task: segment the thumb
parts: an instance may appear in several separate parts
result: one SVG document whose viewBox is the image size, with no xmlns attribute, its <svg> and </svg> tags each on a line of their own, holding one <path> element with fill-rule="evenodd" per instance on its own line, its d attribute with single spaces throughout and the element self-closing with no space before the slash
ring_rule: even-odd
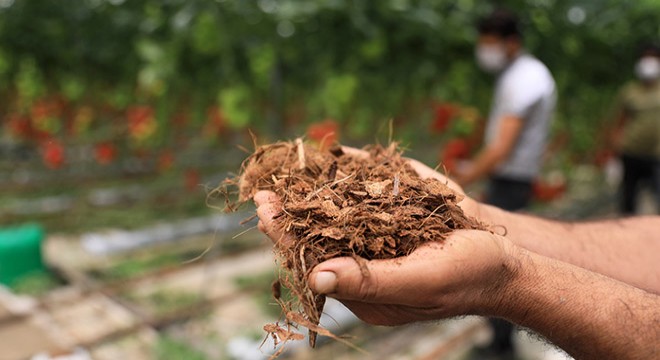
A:
<svg viewBox="0 0 660 360">
<path fill-rule="evenodd" d="M 380 275 L 374 273 L 375 267 L 367 261 L 365 266 L 369 269 L 368 273 L 360 269 L 360 265 L 352 257 L 342 257 L 333 259 L 323 262 L 315 267 L 309 277 L 310 286 L 314 291 L 340 299 L 367 301 L 374 300 L 378 283 L 377 279 Z"/>
<path fill-rule="evenodd" d="M 419 280 L 419 276 L 428 270 L 426 261 L 420 261 L 420 250 L 424 249 L 419 249 L 406 257 L 394 259 L 364 261 L 362 269 L 355 259 L 349 257 L 335 258 L 324 262 L 316 266 L 312 271 L 309 277 L 310 286 L 314 291 L 342 300 L 354 300 L 363 302 L 414 305 L 415 296 L 410 297 L 410 291 L 416 289 L 415 280 Z"/>
</svg>

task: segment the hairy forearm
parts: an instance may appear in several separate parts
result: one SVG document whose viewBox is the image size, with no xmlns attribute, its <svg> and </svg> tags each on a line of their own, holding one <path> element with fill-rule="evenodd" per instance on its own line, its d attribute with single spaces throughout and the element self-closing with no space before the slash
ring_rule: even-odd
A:
<svg viewBox="0 0 660 360">
<path fill-rule="evenodd" d="M 654 216 L 579 223 L 564 223 L 523 214 L 511 213 L 486 205 L 480 205 L 479 216 L 494 225 L 502 225 L 506 230 L 506 237 L 519 246 L 542 255 L 578 266 L 613 278 L 656 294 L 660 294 L 660 272 L 657 264 L 660 251 L 660 217 Z"/>
<path fill-rule="evenodd" d="M 660 343 L 660 296 L 652 294 L 593 272 L 521 249 L 516 259 L 518 270 L 504 292 L 504 300 L 495 314 L 520 325 L 532 329 L 566 351 L 577 359 L 647 359 L 658 358 Z"/>
</svg>

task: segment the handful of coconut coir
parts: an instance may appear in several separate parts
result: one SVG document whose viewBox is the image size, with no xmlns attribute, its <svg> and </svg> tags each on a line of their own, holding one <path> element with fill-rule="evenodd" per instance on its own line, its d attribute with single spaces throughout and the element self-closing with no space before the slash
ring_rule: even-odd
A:
<svg viewBox="0 0 660 360">
<path fill-rule="evenodd" d="M 349 256 L 364 264 L 364 260 L 389 259 L 408 255 L 423 243 L 443 241 L 452 231 L 459 229 L 486 229 L 485 225 L 466 215 L 458 205 L 462 197 L 437 179 L 421 179 L 405 158 L 395 142 L 386 148 L 379 145 L 364 147 L 366 153 L 346 152 L 339 146 L 325 150 L 304 143 L 299 139 L 294 142 L 282 142 L 261 146 L 244 162 L 238 185 L 240 202 L 250 200 L 258 190 L 274 191 L 282 200 L 282 211 L 277 220 L 284 235 L 293 241 L 291 246 L 274 248 L 285 271 L 281 282 L 299 302 L 298 312 L 288 304 L 278 301 L 284 308 L 287 324 L 295 323 L 308 327 L 310 332 L 310 345 L 314 347 L 320 317 L 326 297 L 315 293 L 308 286 L 308 276 L 315 265 L 331 258 Z M 364 273 L 368 276 L 367 266 L 361 266 Z"/>
</svg>

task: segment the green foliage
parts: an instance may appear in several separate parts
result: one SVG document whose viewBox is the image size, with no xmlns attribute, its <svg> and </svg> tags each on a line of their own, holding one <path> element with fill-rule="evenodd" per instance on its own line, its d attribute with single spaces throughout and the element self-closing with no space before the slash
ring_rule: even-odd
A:
<svg viewBox="0 0 660 360">
<path fill-rule="evenodd" d="M 29 105 L 45 92 L 44 83 L 41 72 L 33 58 L 25 58 L 20 61 L 15 80 L 18 94 L 25 102 L 25 105 Z"/>
<path fill-rule="evenodd" d="M 227 122 L 229 126 L 236 129 L 246 127 L 250 122 L 251 116 L 250 89 L 243 85 L 239 85 L 222 90 L 218 96 L 218 103 L 225 113 L 227 117 Z"/>
<path fill-rule="evenodd" d="M 340 119 L 345 118 L 348 114 L 350 107 L 352 101 L 359 84 L 357 78 L 351 74 L 341 74 L 339 75 L 332 75 L 328 77 L 320 93 L 323 105 L 324 113 L 334 118 Z"/>
<path fill-rule="evenodd" d="M 37 272 L 33 272 L 23 276 L 16 281 L 12 286 L 13 291 L 19 294 L 23 294 L 37 297 L 45 294 L 49 291 L 61 286 L 62 282 L 54 275 L 48 272 L 39 271 Z"/>
<path fill-rule="evenodd" d="M 4 50 L 0 48 L 0 76 L 2 77 L 6 76 L 11 67 L 11 56 L 4 51 Z"/>
<path fill-rule="evenodd" d="M 497 5 L 517 10 L 523 20 L 526 46 L 549 66 L 558 81 L 560 133 L 571 131 L 576 121 L 582 122 L 576 127 L 595 130 L 607 115 L 606 107 L 617 88 L 632 75 L 635 49 L 641 41 L 660 38 L 657 15 L 660 11 L 660 1 L 582 0 L 510 0 L 490 2 L 444 0 L 336 1 L 327 0 L 301 1 L 288 0 L 238 1 L 139 0 L 118 2 L 65 0 L 52 2 L 22 0 L 0 10 L 0 93 L 18 93 L 19 102 L 8 104 L 9 109 L 27 105 L 47 92 L 63 93 L 64 97 L 76 102 L 109 99 L 112 106 L 124 107 L 133 99 L 149 104 L 159 101 L 194 103 L 193 114 L 203 113 L 208 106 L 219 103 L 233 130 L 247 127 L 279 129 L 286 124 L 305 124 L 287 117 L 289 107 L 305 103 L 305 121 L 333 117 L 345 124 L 347 136 L 363 136 L 387 118 L 401 118 L 400 125 L 416 128 L 430 110 L 424 103 L 429 100 L 451 101 L 476 106 L 483 114 L 487 111 L 492 81 L 474 65 L 475 20 Z M 578 146 L 581 151 L 594 145 Z"/>
<path fill-rule="evenodd" d="M 74 102 L 80 100 L 84 93 L 86 88 L 85 82 L 77 76 L 64 73 L 60 77 L 59 86 L 64 96 L 69 100 Z"/>
<path fill-rule="evenodd" d="M 151 294 L 145 299 L 154 310 L 157 315 L 166 315 L 174 311 L 192 307 L 200 301 L 200 296 L 187 292 L 163 291 L 157 291 Z"/>
<path fill-rule="evenodd" d="M 261 89 L 267 89 L 269 85 L 271 74 L 277 60 L 277 55 L 273 46 L 269 44 L 264 44 L 247 49 L 247 55 L 249 62 L 251 73 L 257 87 Z"/>
<path fill-rule="evenodd" d="M 146 274 L 158 269 L 164 268 L 168 266 L 174 266 L 183 262 L 183 258 L 177 254 L 170 253 L 166 253 L 155 256 L 138 258 L 130 258 L 124 261 L 115 264 L 111 267 L 100 271 L 97 270 L 92 273 L 98 278 L 105 281 L 117 281 L 126 280 L 136 276 Z"/>
<path fill-rule="evenodd" d="M 126 292 L 119 295 L 128 300 L 139 304 L 147 309 L 154 317 L 166 316 L 178 311 L 189 309 L 199 304 L 202 299 L 200 295 L 184 291 L 164 289 L 160 289 L 147 294 L 136 294 L 132 292 Z"/>
<path fill-rule="evenodd" d="M 224 45 L 223 30 L 216 17 L 212 14 L 207 12 L 199 15 L 194 23 L 192 31 L 192 48 L 202 55 L 219 55 L 221 51 L 226 45 Z"/>
<path fill-rule="evenodd" d="M 183 359 L 190 360 L 204 360 L 208 358 L 204 353 L 196 349 L 189 344 L 169 336 L 160 336 L 154 350 L 154 358 L 162 360 L 179 360 Z"/>
</svg>

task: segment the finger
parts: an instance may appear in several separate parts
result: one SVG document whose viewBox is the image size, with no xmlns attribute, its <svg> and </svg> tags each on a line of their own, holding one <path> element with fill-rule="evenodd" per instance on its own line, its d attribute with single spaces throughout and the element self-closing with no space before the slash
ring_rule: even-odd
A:
<svg viewBox="0 0 660 360">
<path fill-rule="evenodd" d="M 287 248 L 293 244 L 293 239 L 284 233 L 281 222 L 276 219 L 276 216 L 280 214 L 282 210 L 282 206 L 279 198 L 274 192 L 268 191 L 259 191 L 254 195 L 254 200 L 257 205 L 257 214 L 259 218 L 258 229 L 268 236 L 278 247 Z"/>
<path fill-rule="evenodd" d="M 281 213 L 281 205 L 274 203 L 265 203 L 257 208 L 257 213 L 259 220 L 258 228 L 274 242 L 276 246 L 287 248 L 293 244 L 293 239 L 285 234 L 282 228 L 282 224 L 274 217 Z"/>
<path fill-rule="evenodd" d="M 267 234 L 267 229 L 264 224 L 261 220 L 259 220 L 257 226 L 258 229 L 265 234 Z"/>
<path fill-rule="evenodd" d="M 277 204 L 281 203 L 279 198 L 274 192 L 265 190 L 261 190 L 261 191 L 256 192 L 253 198 L 254 201 L 257 206 L 258 207 L 264 204 L 269 203 L 273 203 Z"/>
<path fill-rule="evenodd" d="M 260 220 L 258 226 L 261 231 L 265 233 L 268 233 L 270 229 L 274 225 L 273 218 L 280 214 L 281 210 L 281 203 L 279 198 L 273 191 L 260 191 L 255 194 L 253 198 L 257 207 L 257 214 Z"/>
<path fill-rule="evenodd" d="M 429 271 L 429 261 L 436 261 L 440 254 L 435 254 L 439 248 L 438 244 L 429 244 L 421 247 L 406 257 L 394 259 L 365 261 L 365 265 L 368 271 L 363 274 L 359 264 L 353 258 L 347 257 L 331 259 L 320 264 L 315 267 L 309 277 L 310 286 L 317 292 L 342 300 L 354 300 L 364 302 L 387 304 L 415 305 L 419 302 L 416 297 L 410 296 L 411 291 L 415 291 L 415 281 L 423 274 Z"/>
</svg>

